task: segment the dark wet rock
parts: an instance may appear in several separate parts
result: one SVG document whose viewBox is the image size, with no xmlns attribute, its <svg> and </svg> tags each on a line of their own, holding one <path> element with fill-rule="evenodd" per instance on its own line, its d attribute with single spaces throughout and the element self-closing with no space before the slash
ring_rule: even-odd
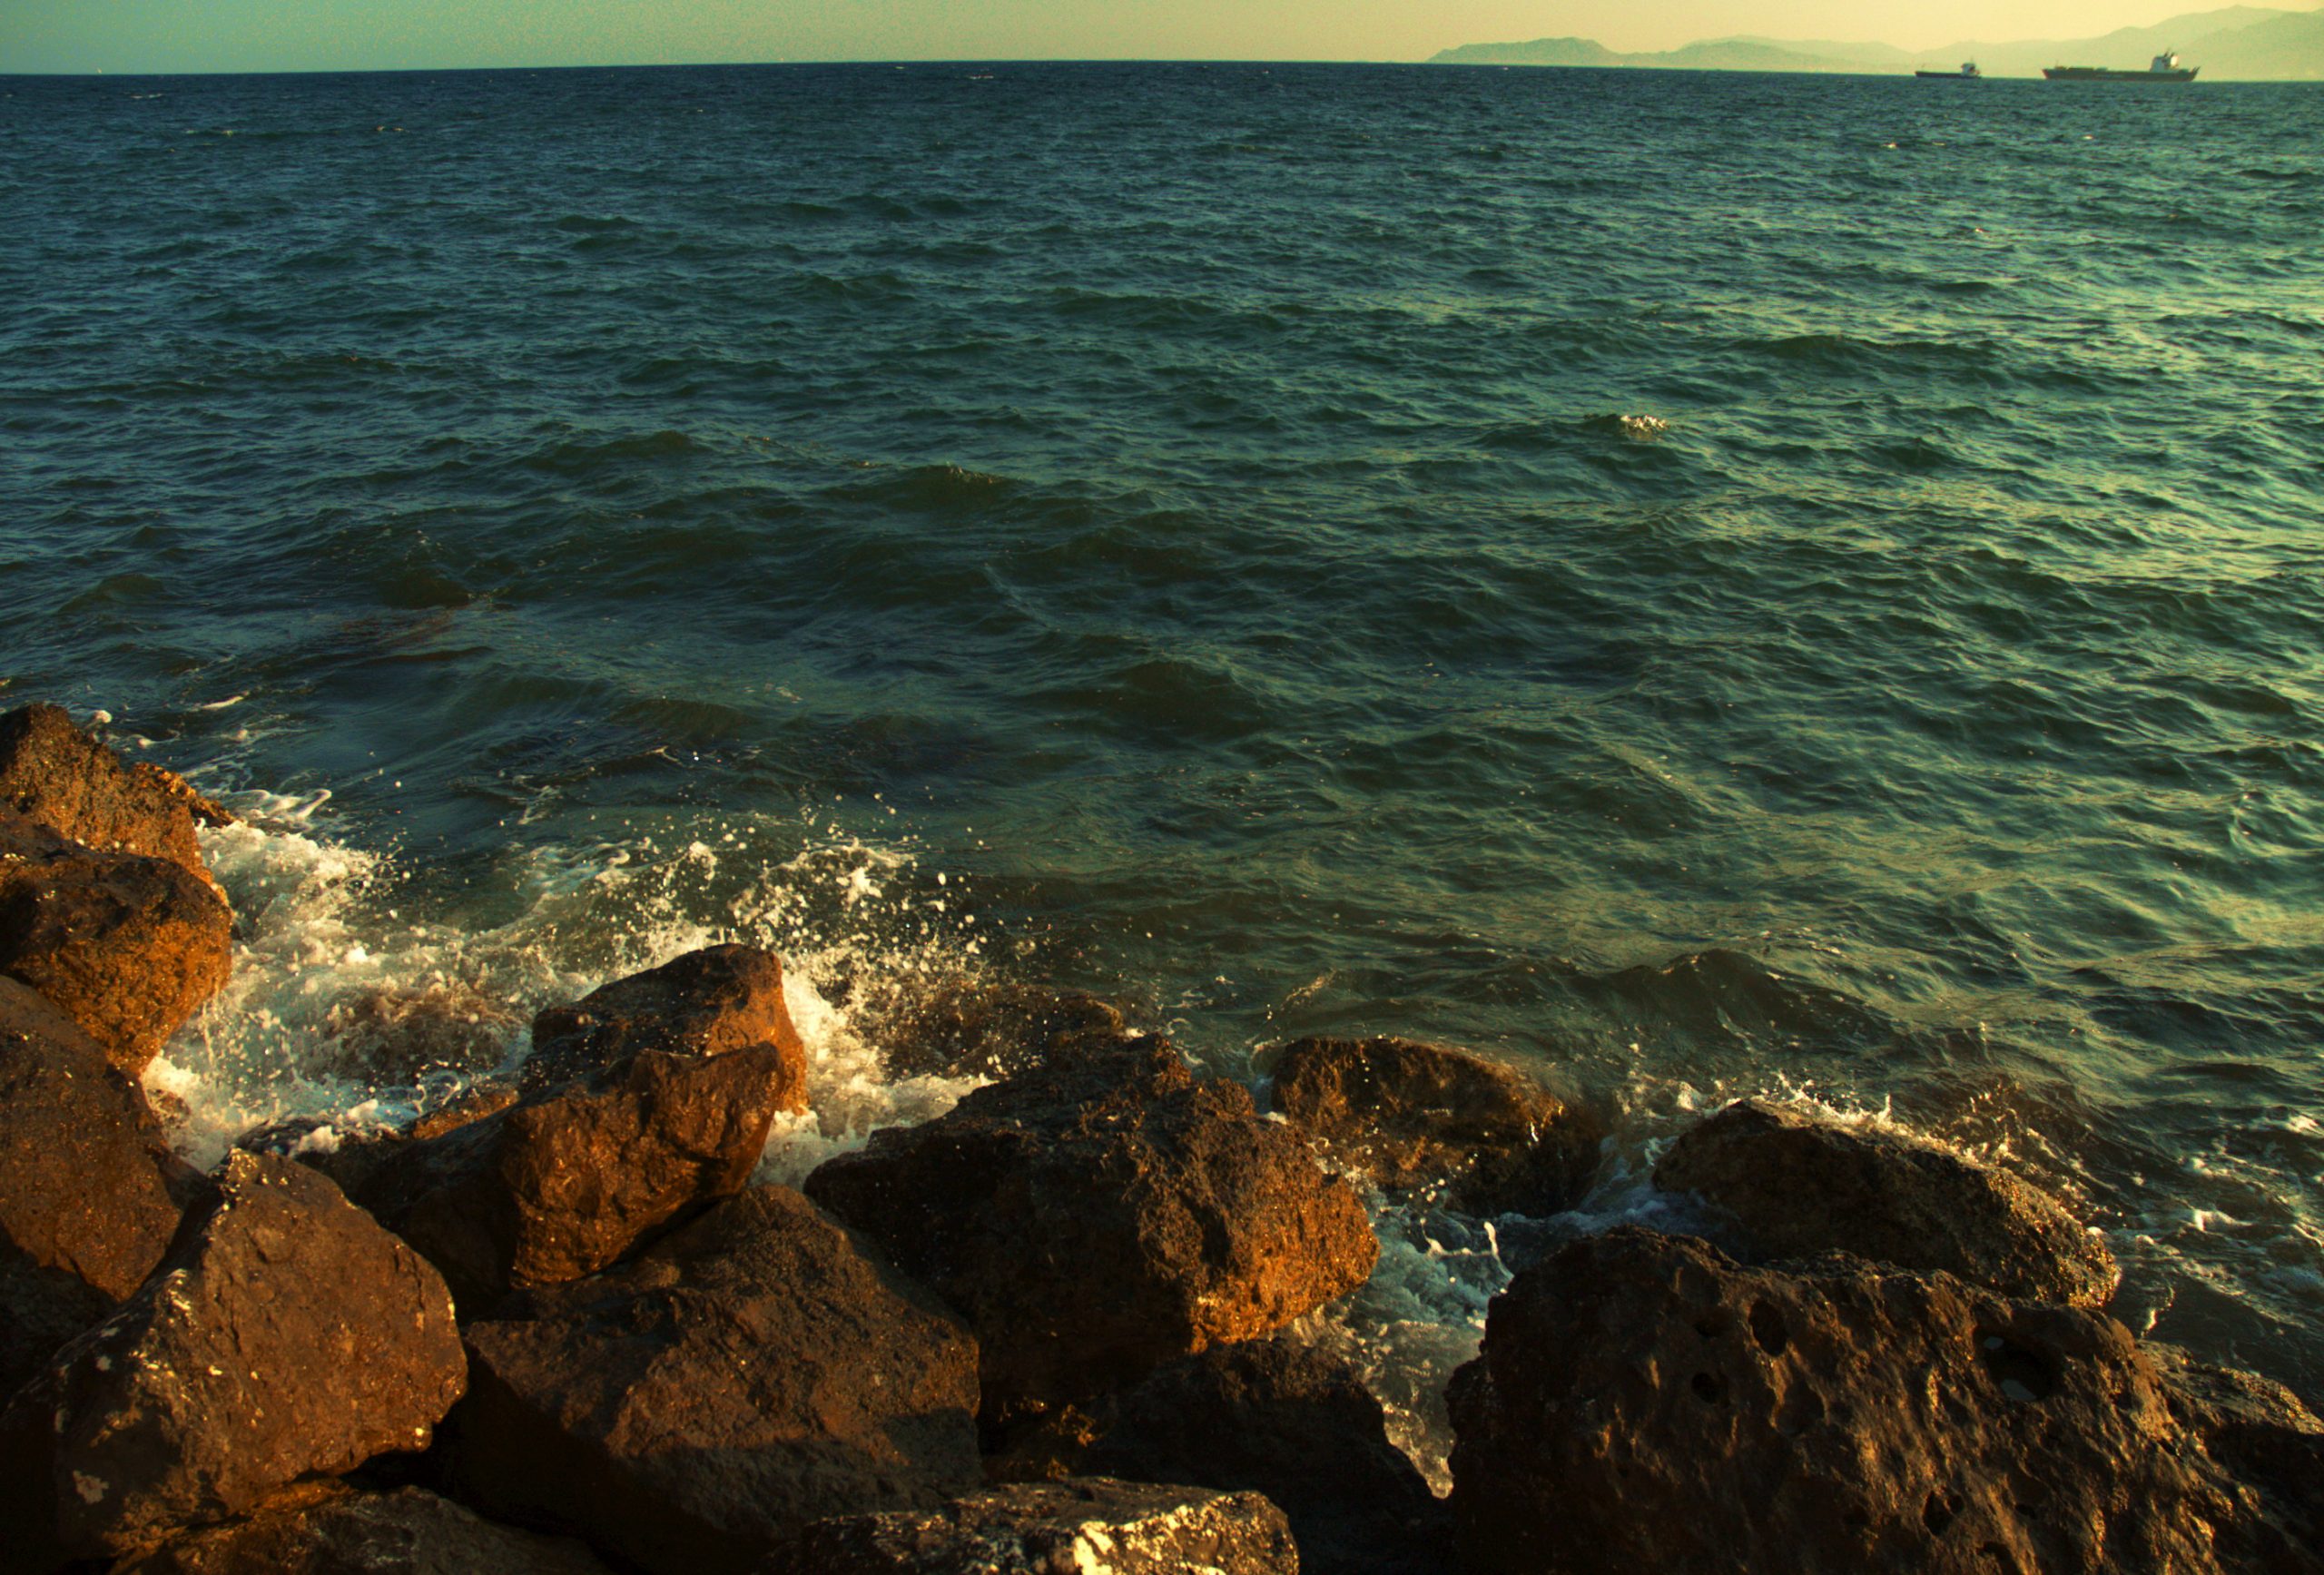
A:
<svg viewBox="0 0 2324 1575">
<path fill-rule="evenodd" d="M 61 706 L 34 704 L 0 715 L 0 805 L 93 850 L 145 855 L 172 861 L 215 887 L 201 854 L 195 827 L 231 824 L 235 817 L 196 792 L 174 773 L 147 763 L 130 764 L 74 724 Z"/>
<path fill-rule="evenodd" d="M 103 1050 L 36 991 L 13 979 L 0 979 L 0 1403 L 71 1337 L 97 1321 L 139 1286 L 164 1253 L 179 1223 L 180 1207 L 171 1195 L 161 1136 L 135 1083 L 109 1062 Z"/>
<path fill-rule="evenodd" d="M 1464 1050 L 1396 1038 L 1308 1038 L 1287 1045 L 1274 1064 L 1273 1107 L 1318 1141 L 1331 1159 L 1389 1189 L 1442 1186 L 1446 1201 L 1475 1214 L 1551 1214 L 1572 1206 L 1595 1174 L 1604 1128 L 1590 1113 L 1512 1070 Z"/>
<path fill-rule="evenodd" d="M 1518 1277 L 1492 1304 L 1482 1353 L 1452 1383 L 1453 1507 L 1464 1567 L 1477 1572 L 1657 1571 L 1657 1575 L 1725 1575 L 1738 1569 L 1817 1572 L 2005 1570 L 2128 1575 L 2319 1568 L 2296 1505 L 2212 1449 L 2188 1414 L 2187 1393 L 2102 1313 L 2002 1297 L 1949 1276 L 1915 1274 L 1837 1255 L 1810 1263 L 1746 1268 L 1702 1241 L 1626 1228 L 1572 1244 Z M 2313 1432 L 2258 1421 L 2280 1453 L 2311 1447 Z"/>
<path fill-rule="evenodd" d="M 831 1519 L 814 1523 L 762 1570 L 768 1575 L 1298 1575 L 1301 1556 L 1281 1511 L 1259 1493 L 1216 1493 L 1200 1489 L 1092 1480 L 1010 1485 L 965 1499 L 940 1510 Z"/>
<path fill-rule="evenodd" d="M 1754 1098 L 1735 1102 L 1682 1135 L 1655 1166 L 1657 1186 L 1697 1194 L 1738 1220 L 1754 1258 L 1768 1260 L 1840 1251 L 1903 1267 L 1948 1273 L 2014 1296 L 2101 1307 L 2111 1298 L 2121 1276 L 2111 1249 L 2052 1197 L 2014 1176 L 1973 1162 L 1938 1145 L 1890 1132 L 1845 1126 Z"/>
<path fill-rule="evenodd" d="M 580 1542 L 498 1525 L 426 1490 L 408 1486 L 390 1491 L 353 1491 L 333 1484 L 312 1495 L 313 1501 L 272 1505 L 248 1520 L 196 1531 L 115 1564 L 111 1575 L 608 1575 L 607 1568 Z"/>
<path fill-rule="evenodd" d="M 805 1109 L 805 1051 L 784 1003 L 781 958 L 762 949 L 731 943 L 689 952 L 660 967 L 608 983 L 576 1003 L 546 1009 L 534 1019 L 532 1054 L 522 1068 L 522 1088 L 528 1092 L 589 1076 L 644 1049 L 701 1058 L 744 1049 L 772 1050 L 781 1069 L 777 1096 L 783 1111 Z"/>
<path fill-rule="evenodd" d="M 433 1073 L 481 1073 L 498 1066 L 521 1020 L 513 1009 L 465 985 L 450 984 L 418 989 L 379 988 L 363 991 L 336 1004 L 325 1017 L 320 1070 L 377 1088 L 417 1083 Z"/>
<path fill-rule="evenodd" d="M 1071 1473 L 1260 1492 L 1285 1512 L 1310 1575 L 1433 1575 L 1442 1569 L 1450 1519 L 1415 1467 L 1386 1437 L 1384 1410 L 1350 1364 L 1285 1336 L 1219 1346 L 1158 1369 L 1132 1391 L 1093 1407 L 1099 1427 Z"/>
<path fill-rule="evenodd" d="M 495 1318 L 468 1325 L 473 1387 L 453 1426 L 454 1476 L 463 1498 L 511 1519 L 572 1529 L 638 1568 L 684 1573 L 748 1569 L 781 1536 L 822 1515 L 931 1506 L 978 1485 L 976 1343 L 956 1317 L 873 1255 L 865 1245 L 790 1188 L 759 1186 L 729 1200 L 629 1262 L 589 1278 L 517 1294 Z"/>
<path fill-rule="evenodd" d="M 1042 1063 L 1053 1049 L 1128 1039 L 1132 1035 L 1119 1009 L 1096 995 L 1017 983 L 976 983 L 954 980 L 866 1004 L 855 1012 L 863 1037 L 879 1047 L 891 1077 L 943 1074 L 1003 1078 L 1016 1076 Z"/>
<path fill-rule="evenodd" d="M 352 1198 L 364 1190 L 389 1158 L 404 1146 L 438 1137 L 510 1107 L 520 1098 L 514 1084 L 487 1078 L 461 1088 L 421 1111 L 402 1128 L 341 1124 L 318 1117 L 292 1117 L 264 1123 L 236 1137 L 234 1147 L 247 1152 L 298 1159 L 326 1174 Z"/>
<path fill-rule="evenodd" d="M 549 1038 L 526 1067 L 522 1097 L 486 1114 L 447 1110 L 449 1127 L 420 1126 L 409 1137 L 364 1140 L 317 1163 L 342 1179 L 357 1200 L 428 1255 L 448 1278 L 464 1318 L 486 1313 L 508 1289 L 571 1280 L 613 1263 L 643 1238 L 746 1185 L 776 1114 L 805 1108 L 803 1054 L 781 1007 L 779 961 L 751 948 L 717 947 L 596 991 L 576 1010 L 542 1013 Z M 672 1021 L 658 1027 L 652 1012 L 667 1009 Z"/>
<path fill-rule="evenodd" d="M 967 1314 L 983 1349 L 984 1415 L 998 1423 L 1018 1410 L 1077 1400 L 1133 1381 L 1160 1363 L 1217 1344 L 1262 1336 L 1364 1281 L 1378 1248 L 1361 1204 L 1344 1182 L 1324 1176 L 1292 1129 L 1259 1118 L 1241 1084 L 1196 1079 L 1167 1040 L 1152 1038 L 1061 1053 L 1025 1076 L 975 1090 L 944 1117 L 915 1127 L 879 1132 L 865 1149 L 829 1160 L 807 1179 L 807 1194 L 878 1242 L 900 1265 Z"/>
<path fill-rule="evenodd" d="M 340 1474 L 385 1452 L 422 1450 L 464 1384 L 464 1363 L 444 1284 L 420 1257 L 347 1202 L 327 1178 L 296 1163 L 236 1153 L 221 1171 L 219 1199 L 205 1217 L 191 1217 L 153 1277 L 103 1324 L 70 1343 L 0 1416 L 0 1544 L 22 1550 L 25 1568 L 139 1550 L 187 1528 L 248 1513 L 301 1476 Z"/>
<path fill-rule="evenodd" d="M 209 887 L 173 861 L 135 854 L 94 851 L 13 815 L 0 815 L 0 972 L 37 989 L 134 1076 L 154 1058 L 165 1040 L 225 981 L 230 969 L 231 917 L 222 901 Z"/>
</svg>

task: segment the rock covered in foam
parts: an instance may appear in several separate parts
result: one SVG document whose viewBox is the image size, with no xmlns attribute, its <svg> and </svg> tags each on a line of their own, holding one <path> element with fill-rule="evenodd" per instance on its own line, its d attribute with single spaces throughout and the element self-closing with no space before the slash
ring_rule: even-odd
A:
<svg viewBox="0 0 2324 1575">
<path fill-rule="evenodd" d="M 864 1003 L 857 1011 L 859 1031 L 879 1047 L 891 1077 L 968 1074 L 999 1078 L 1017 1076 L 1042 1063 L 1052 1051 L 1075 1045 L 1124 1040 L 1133 1037 L 1119 1009 L 1094 994 L 1013 982 L 980 983 L 950 980 L 924 989 L 912 989 L 916 977 L 891 984 L 888 995 Z"/>
<path fill-rule="evenodd" d="M 420 1487 L 404 1487 L 389 1491 L 345 1491 L 335 1484 L 307 1501 L 275 1505 L 247 1520 L 195 1531 L 115 1564 L 111 1575 L 608 1575 L 606 1567 L 580 1542 L 498 1525 Z"/>
<path fill-rule="evenodd" d="M 450 1284 L 465 1317 L 485 1313 L 511 1288 L 568 1281 L 612 1264 L 639 1240 L 689 1210 L 741 1190 L 759 1159 L 775 1115 L 804 1107 L 803 1054 L 785 1016 L 773 1033 L 768 1010 L 780 1011 L 780 963 L 751 948 L 715 948 L 655 970 L 635 992 L 610 985 L 589 1000 L 610 997 L 620 1008 L 551 1018 L 553 1038 L 518 1099 L 428 1135 L 367 1145 L 318 1163 L 346 1177 L 354 1197 L 431 1258 Z M 736 979 L 750 980 L 749 1013 L 728 1012 Z M 655 1028 L 649 1005 L 674 1013 L 672 1026 Z"/>
<path fill-rule="evenodd" d="M 929 1507 L 978 1485 L 976 1342 L 956 1317 L 873 1255 L 864 1244 L 788 1187 L 756 1187 L 730 1199 L 629 1262 L 588 1278 L 515 1295 L 498 1316 L 467 1327 L 474 1388 L 453 1425 L 455 1476 L 463 1496 L 499 1514 L 578 1531 L 635 1566 L 684 1573 L 748 1569 L 780 1536 L 821 1515 Z"/>
<path fill-rule="evenodd" d="M 1274 1066 L 1273 1107 L 1320 1143 L 1332 1159 L 1392 1190 L 1442 1186 L 1449 1202 L 1472 1212 L 1547 1215 L 1571 1207 L 1594 1176 L 1604 1129 L 1590 1114 L 1515 1071 L 1459 1048 L 1391 1037 L 1359 1039 L 1307 1038 L 1285 1046 Z"/>
<path fill-rule="evenodd" d="M 135 1291 L 169 1245 L 181 1214 L 166 1186 L 161 1135 L 136 1084 L 109 1062 L 103 1050 L 36 991 L 13 979 L 0 979 L 0 1403 L 65 1343 Z"/>
<path fill-rule="evenodd" d="M 1908 1268 L 1947 1273 L 2013 1295 L 2095 1307 L 2111 1300 L 2121 1275 L 2108 1245 L 2050 1196 L 2011 1174 L 1973 1162 L 1936 1144 L 1893 1133 L 1838 1124 L 1752 1098 L 1733 1103 L 1682 1135 L 1656 1164 L 1653 1179 L 1665 1190 L 1693 1192 L 1736 1218 L 1758 1259 L 1800 1257 L 1835 1250 Z"/>
<path fill-rule="evenodd" d="M 522 1019 L 505 1005 L 467 984 L 440 983 L 420 988 L 374 987 L 352 994 L 330 1008 L 323 1025 L 327 1044 L 318 1068 L 327 1074 L 350 1078 L 371 1088 L 418 1083 L 431 1072 L 480 1073 L 497 1067 L 504 1058 L 504 1045 Z"/>
<path fill-rule="evenodd" d="M 195 826 L 231 824 L 234 817 L 166 770 L 144 763 L 131 764 L 74 724 L 61 706 L 34 704 L 0 715 L 0 804 L 64 837 L 98 851 L 133 853 L 170 861 L 215 888 L 199 848 Z"/>
<path fill-rule="evenodd" d="M 1281 1511 L 1257 1492 L 1220 1493 L 1195 1488 L 1128 1483 L 1102 1478 L 1002 1487 L 936 1510 L 831 1519 L 816 1522 L 763 1568 L 762 1575 L 1298 1575 L 1301 1557 Z"/>
<path fill-rule="evenodd" d="M 2086 1310 L 2001 1297 L 1953 1278 L 1888 1268 L 1842 1256 L 1777 1267 L 1743 1267 L 1706 1243 L 1627 1227 L 1572 1243 L 1521 1275 L 1492 1303 L 1480 1357 L 1456 1373 L 1448 1397 L 1455 1430 L 1452 1504 L 1464 1567 L 1480 1573 L 1654 1570 L 1659 1575 L 1724 1575 L 1738 1569 L 1817 1572 L 2023 1570 L 2094 1575 L 2318 1568 L 2301 1508 L 2212 1449 L 2190 1408 L 2190 1394 L 2112 1319 Z M 2311 1418 L 2294 1427 L 2258 1421 L 2280 1452 L 2312 1446 Z M 2271 1547 L 2293 1561 L 2266 1563 Z"/>
<path fill-rule="evenodd" d="M 17 816 L 0 814 L 0 971 L 40 990 L 133 1074 L 142 1073 L 173 1032 L 224 983 L 230 970 L 231 915 L 214 891 L 175 861 L 137 854 L 95 851 Z"/>
<path fill-rule="evenodd" d="M 1417 1469 L 1387 1438 L 1384 1411 L 1351 1364 L 1282 1334 L 1268 1339 L 1217 1346 L 1159 1369 L 1119 1398 L 1095 1407 L 1097 1437 L 1080 1454 L 1075 1473 L 1263 1493 L 1286 1515 L 1310 1575 L 1432 1575 L 1441 1569 L 1449 1521 Z"/>
<path fill-rule="evenodd" d="M 1360 1202 L 1343 1181 L 1324 1176 L 1292 1129 L 1259 1119 L 1242 1085 L 1196 1078 L 1167 1040 L 1149 1038 L 1063 1051 L 1025 1076 L 976 1090 L 934 1122 L 876 1133 L 866 1149 L 829 1160 L 807 1178 L 807 1195 L 877 1241 L 891 1257 L 967 1314 L 983 1349 L 984 1410 L 988 1420 L 1101 1392 L 1208 1345 L 1264 1335 L 1364 1281 L 1378 1248 Z"/>
<path fill-rule="evenodd" d="M 25 1569 L 136 1550 L 183 1529 L 249 1512 L 300 1477 L 342 1473 L 382 1452 L 422 1450 L 465 1383 L 465 1365 L 445 1285 L 426 1262 L 347 1201 L 326 1177 L 295 1163 L 239 1153 L 229 1157 L 207 1214 L 191 1217 L 155 1274 L 104 1323 L 69 1344 L 0 1417 L 0 1541 L 18 1551 Z"/>
<path fill-rule="evenodd" d="M 547 1008 L 533 1020 L 533 1053 L 522 1069 L 523 1087 L 529 1091 L 585 1077 L 643 1049 L 705 1058 L 741 1049 L 772 1049 L 779 1064 L 778 1108 L 793 1112 L 806 1109 L 804 1047 L 784 1004 L 783 963 L 776 954 L 750 945 L 728 944 L 696 950 L 655 969 L 611 982 L 574 1004 Z"/>
</svg>

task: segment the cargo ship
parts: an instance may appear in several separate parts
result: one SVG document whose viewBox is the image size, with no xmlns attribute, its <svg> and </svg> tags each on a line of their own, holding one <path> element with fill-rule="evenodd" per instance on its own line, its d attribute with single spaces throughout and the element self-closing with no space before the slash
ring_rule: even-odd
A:
<svg viewBox="0 0 2324 1575">
<path fill-rule="evenodd" d="M 2176 54 L 2167 51 L 2155 56 L 2148 69 L 2141 71 L 2088 66 L 2054 66 L 2043 69 L 2044 78 L 2054 81 L 2089 81 L 2160 83 L 2182 83 L 2193 81 L 2200 68 L 2181 66 Z"/>
<path fill-rule="evenodd" d="M 1960 80 L 1974 80 L 1981 78 L 1981 71 L 1974 62 L 1965 62 L 1957 72 L 1921 69 L 1915 72 L 1915 77 L 1928 79 Z"/>
</svg>

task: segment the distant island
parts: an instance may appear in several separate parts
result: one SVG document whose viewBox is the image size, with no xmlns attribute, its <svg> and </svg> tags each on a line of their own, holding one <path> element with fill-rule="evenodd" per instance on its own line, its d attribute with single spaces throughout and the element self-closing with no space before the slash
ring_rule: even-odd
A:
<svg viewBox="0 0 2324 1575">
<path fill-rule="evenodd" d="M 2181 15 L 2154 26 L 2122 29 L 2096 38 L 2005 42 L 1965 41 L 1916 53 L 1885 44 L 1738 37 L 1703 41 L 1659 53 L 1620 53 L 1581 38 L 1548 38 L 1521 43 L 1467 44 L 1438 53 L 1429 64 L 1463 65 L 1521 65 L 1900 74 L 1920 67 L 1952 68 L 1974 59 L 1985 76 L 2038 76 L 2043 67 L 2061 64 L 2141 66 L 2153 54 L 2171 49 L 2201 70 L 2201 80 L 2324 80 L 2324 12 L 2238 6 Z"/>
</svg>

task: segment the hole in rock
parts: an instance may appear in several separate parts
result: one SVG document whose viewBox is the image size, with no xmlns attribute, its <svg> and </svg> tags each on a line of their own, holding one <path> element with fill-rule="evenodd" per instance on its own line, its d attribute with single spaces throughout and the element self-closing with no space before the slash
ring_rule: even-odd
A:
<svg viewBox="0 0 2324 1575">
<path fill-rule="evenodd" d="M 1767 1301 L 1754 1301 L 1749 1312 L 1748 1322 L 1754 1339 L 1763 1351 L 1772 1356 L 1782 1354 L 1788 1345 L 1788 1333 L 1780 1312 Z"/>
<path fill-rule="evenodd" d="M 1690 1386 L 1698 1397 L 1707 1403 L 1718 1403 L 1724 1399 L 1726 1389 L 1725 1382 L 1709 1372 L 1698 1372 L 1691 1378 Z"/>
</svg>

